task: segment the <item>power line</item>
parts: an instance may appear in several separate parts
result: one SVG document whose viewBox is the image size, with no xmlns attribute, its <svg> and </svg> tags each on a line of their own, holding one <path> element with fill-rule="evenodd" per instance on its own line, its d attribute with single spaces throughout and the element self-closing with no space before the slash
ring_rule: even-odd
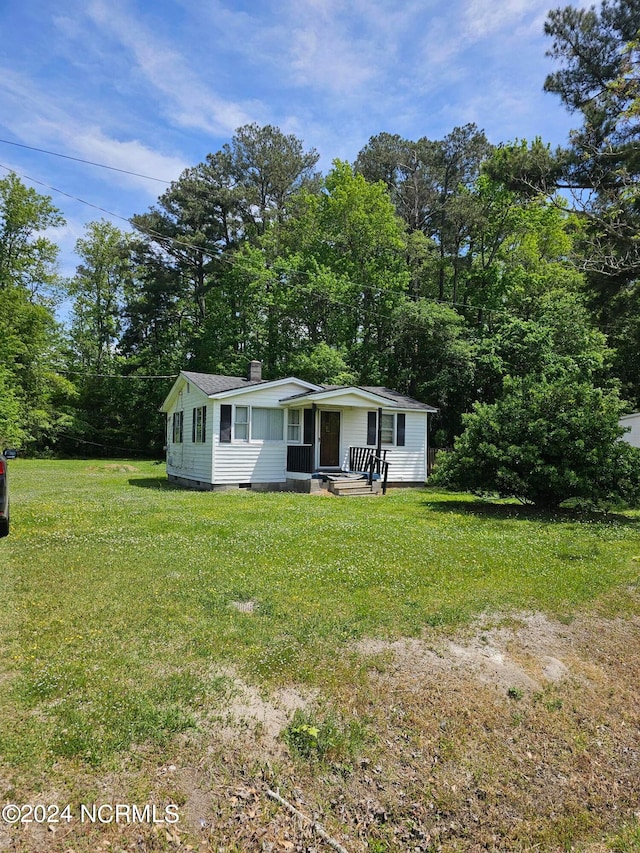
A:
<svg viewBox="0 0 640 853">
<path fill-rule="evenodd" d="M 58 431 L 57 435 L 68 439 L 76 443 L 99 447 L 114 451 L 120 451 L 127 454 L 134 454 L 144 456 L 148 455 L 143 451 L 111 445 L 110 445 L 77 437 L 65 432 Z"/>
<path fill-rule="evenodd" d="M 14 172 L 22 177 L 46 188 L 126 222 L 142 235 L 160 243 L 170 243 L 203 252 L 212 257 L 215 256 L 210 247 L 204 247 L 183 241 L 168 235 L 163 235 L 151 229 L 144 229 L 133 221 L 66 192 L 46 183 L 25 174 L 18 173 L 1 163 L 0 167 L 9 172 Z M 484 312 L 488 314 L 502 314 L 508 316 L 511 312 L 503 308 L 492 308 L 438 299 L 434 297 L 422 297 L 426 301 L 451 307 Z M 222 263 L 250 274 L 250 270 L 242 269 L 241 263 L 218 253 L 217 258 Z M 329 298 L 330 304 L 352 309 L 353 303 L 335 299 Z M 299 269 L 293 269 L 289 272 L 309 278 L 314 274 L 310 271 Z M 374 286 L 361 283 L 357 285 L 361 290 L 377 290 Z M 377 311 L 391 318 L 393 314 L 389 311 L 382 311 L 378 306 Z M 274 275 L 270 281 L 282 285 L 282 281 Z M 289 289 L 293 289 L 296 285 L 291 281 L 284 285 Z M 315 293 L 316 297 L 324 294 Z M 350 280 L 347 284 L 354 284 Z"/>
<path fill-rule="evenodd" d="M 0 168 L 64 196 L 72 200 L 88 206 L 101 212 L 125 222 L 141 234 L 150 238 L 161 244 L 167 242 L 197 250 L 207 254 L 213 257 L 214 255 L 210 247 L 204 247 L 180 240 L 177 238 L 161 234 L 151 229 L 145 229 L 130 219 L 73 195 L 54 186 L 0 163 Z"/>
<path fill-rule="evenodd" d="M 107 374 L 79 371 L 66 369 L 52 365 L 49 368 L 59 373 L 86 377 L 99 378 L 121 379 L 132 380 L 159 380 L 176 379 L 180 374 L 160 375 L 118 374 Z"/>
<path fill-rule="evenodd" d="M 127 218 L 107 210 L 99 206 L 75 196 L 60 189 L 52 186 L 44 182 L 23 173 L 19 173 L 14 169 L 0 163 L 0 167 L 9 173 L 13 173 L 32 182 L 62 195 L 73 200 L 81 203 L 108 215 L 119 219 L 129 224 L 133 224 Z"/>
<path fill-rule="evenodd" d="M 172 183 L 166 180 L 151 176 L 146 175 L 128 170 L 99 163 L 68 155 L 39 148 L 7 140 L 0 139 L 0 143 L 6 144 L 41 153 L 105 169 L 169 185 Z"/>
</svg>

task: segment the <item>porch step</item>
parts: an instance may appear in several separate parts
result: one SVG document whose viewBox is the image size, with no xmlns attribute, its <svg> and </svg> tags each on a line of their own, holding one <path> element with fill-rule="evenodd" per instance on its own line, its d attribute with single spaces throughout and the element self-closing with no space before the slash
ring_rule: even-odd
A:
<svg viewBox="0 0 640 853">
<path fill-rule="evenodd" d="M 377 488 L 368 484 L 367 479 L 357 478 L 344 478 L 330 477 L 328 480 L 328 490 L 338 496 L 375 496 L 379 493 Z"/>
</svg>

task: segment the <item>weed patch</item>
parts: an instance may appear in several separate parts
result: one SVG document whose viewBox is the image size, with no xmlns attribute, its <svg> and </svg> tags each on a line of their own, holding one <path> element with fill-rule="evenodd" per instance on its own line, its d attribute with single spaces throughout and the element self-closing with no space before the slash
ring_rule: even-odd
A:
<svg viewBox="0 0 640 853">
<path fill-rule="evenodd" d="M 366 728 L 360 720 L 351 720 L 347 723 L 341 721 L 335 713 L 324 714 L 320 716 L 308 711 L 296 710 L 290 723 L 283 731 L 282 738 L 294 755 L 306 759 L 315 758 L 327 762 L 344 762 L 353 760 L 367 739 Z"/>
</svg>

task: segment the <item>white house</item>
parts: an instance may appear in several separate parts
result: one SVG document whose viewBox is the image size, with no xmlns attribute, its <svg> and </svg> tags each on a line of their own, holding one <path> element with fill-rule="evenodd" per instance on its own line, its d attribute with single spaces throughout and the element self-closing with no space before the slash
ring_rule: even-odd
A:
<svg viewBox="0 0 640 853">
<path fill-rule="evenodd" d="M 260 362 L 250 362 L 248 378 L 181 371 L 161 409 L 167 416 L 167 473 L 170 480 L 196 489 L 239 488 L 314 490 L 323 479 L 366 471 L 382 477 L 387 462 L 389 483 L 423 485 L 426 481 L 428 452 L 427 419 L 437 409 L 384 387 L 345 387 L 316 385 L 294 377 L 275 380 L 262 380 Z"/>
<path fill-rule="evenodd" d="M 636 447 L 640 447 L 640 413 L 633 413 L 620 417 L 619 422 L 620 426 L 627 430 L 622 437 L 623 440 Z"/>
</svg>

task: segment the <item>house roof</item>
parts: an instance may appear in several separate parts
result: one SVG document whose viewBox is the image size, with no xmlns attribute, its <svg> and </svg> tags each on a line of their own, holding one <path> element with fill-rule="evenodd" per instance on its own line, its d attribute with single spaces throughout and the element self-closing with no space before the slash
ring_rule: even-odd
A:
<svg viewBox="0 0 640 853">
<path fill-rule="evenodd" d="M 323 385 L 319 391 L 308 391 L 286 398 L 287 401 L 299 399 L 306 399 L 315 400 L 330 399 L 338 395 L 342 392 L 360 393 L 361 397 L 378 398 L 388 406 L 403 409 L 418 410 L 436 413 L 438 409 L 388 388 L 381 386 L 353 386 Z"/>
<path fill-rule="evenodd" d="M 298 382 L 304 389 L 300 393 L 286 397 L 280 402 L 285 403 L 297 400 L 321 401 L 334 399 L 344 393 L 355 393 L 372 405 L 382 405 L 393 408 L 431 412 L 438 412 L 436 408 L 383 386 L 361 386 L 315 385 L 291 376 L 289 381 Z M 208 396 L 225 395 L 235 391 L 240 391 L 266 385 L 278 385 L 289 380 L 251 380 L 243 377 L 185 371 L 181 371 L 180 375 L 160 410 L 166 410 L 181 379 L 188 381 Z"/>
<path fill-rule="evenodd" d="M 368 391 L 382 397 L 388 398 L 392 401 L 399 407 L 403 408 L 424 410 L 437 413 L 438 409 L 428 404 L 419 401 L 406 395 L 404 395 L 391 389 L 381 386 L 362 386 L 364 390 Z"/>
<path fill-rule="evenodd" d="M 275 387 L 289 383 L 296 384 L 305 391 L 317 391 L 322 387 L 294 377 L 288 377 L 276 380 L 263 379 L 257 380 L 249 380 L 248 378 L 216 374 L 209 374 L 190 371 L 181 371 L 160 409 L 162 411 L 168 411 L 176 394 L 182 383 L 189 382 L 209 397 L 216 397 L 223 398 L 261 387 L 268 386 Z"/>
<path fill-rule="evenodd" d="M 251 380 L 241 377 L 213 374 L 200 373 L 188 371 L 181 371 L 181 375 L 196 386 L 207 395 L 212 395 L 225 392 L 265 384 L 270 380 Z"/>
</svg>

